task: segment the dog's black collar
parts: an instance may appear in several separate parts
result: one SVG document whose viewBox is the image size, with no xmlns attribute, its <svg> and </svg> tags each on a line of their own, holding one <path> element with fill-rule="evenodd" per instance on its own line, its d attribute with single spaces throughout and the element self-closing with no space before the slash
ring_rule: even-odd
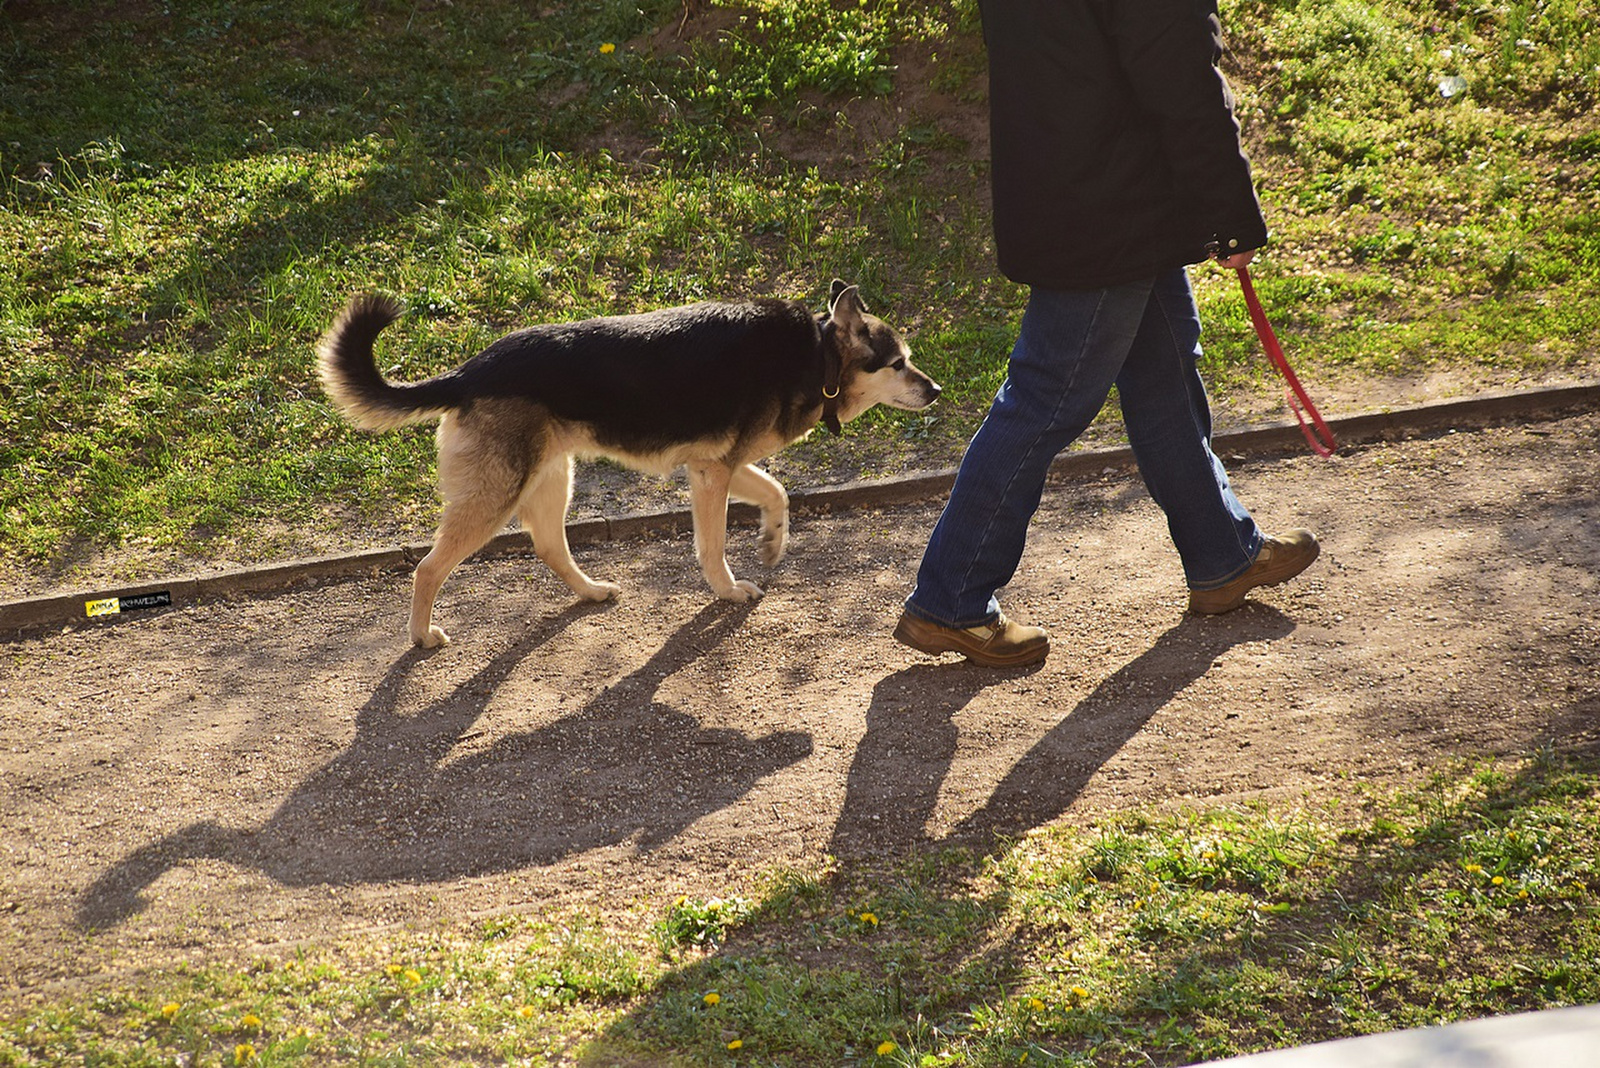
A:
<svg viewBox="0 0 1600 1068">
<path fill-rule="evenodd" d="M 821 422 L 836 436 L 842 435 L 842 428 L 838 413 L 838 401 L 841 389 L 842 362 L 835 344 L 835 327 L 831 319 L 822 326 L 820 345 L 823 365 L 822 410 Z"/>
</svg>

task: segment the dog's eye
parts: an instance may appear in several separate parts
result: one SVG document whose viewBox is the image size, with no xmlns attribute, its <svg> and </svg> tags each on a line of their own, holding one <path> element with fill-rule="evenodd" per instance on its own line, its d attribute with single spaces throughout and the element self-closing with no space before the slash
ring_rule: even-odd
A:
<svg viewBox="0 0 1600 1068">
<path fill-rule="evenodd" d="M 902 357 L 892 362 L 889 366 L 894 370 L 899 371 L 904 369 L 907 363 L 906 358 Z"/>
</svg>

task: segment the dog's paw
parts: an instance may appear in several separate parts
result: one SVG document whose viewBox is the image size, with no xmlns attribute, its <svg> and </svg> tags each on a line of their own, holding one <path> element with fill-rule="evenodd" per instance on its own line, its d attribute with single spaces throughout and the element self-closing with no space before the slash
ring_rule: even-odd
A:
<svg viewBox="0 0 1600 1068">
<path fill-rule="evenodd" d="M 415 645 L 424 649 L 433 649 L 440 648 L 449 644 L 451 639 L 441 628 L 435 625 L 431 625 L 426 633 L 422 635 L 413 634 L 412 637 Z"/>
<path fill-rule="evenodd" d="M 622 592 L 622 587 L 616 583 L 590 581 L 586 587 L 576 590 L 579 596 L 587 601 L 602 602 L 614 599 Z"/>
<path fill-rule="evenodd" d="M 743 603 L 759 600 L 764 596 L 764 591 L 758 586 L 746 580 L 736 580 L 730 588 L 717 591 L 719 598 L 730 602 Z"/>
<path fill-rule="evenodd" d="M 760 540 L 760 557 L 763 564 L 770 567 L 775 565 L 782 560 L 786 553 L 788 545 L 787 529 L 773 530 L 763 529 Z"/>
</svg>

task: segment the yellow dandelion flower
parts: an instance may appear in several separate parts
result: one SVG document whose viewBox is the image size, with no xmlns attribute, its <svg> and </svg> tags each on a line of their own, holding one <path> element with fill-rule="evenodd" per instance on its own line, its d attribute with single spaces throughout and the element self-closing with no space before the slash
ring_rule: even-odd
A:
<svg viewBox="0 0 1600 1068">
<path fill-rule="evenodd" d="M 741 1039 L 736 1038 L 726 1043 L 726 1048 L 731 1051 L 741 1049 L 743 1044 Z"/>
<path fill-rule="evenodd" d="M 1492 885 L 1497 886 L 1503 885 L 1505 882 L 1504 876 L 1496 875 L 1491 880 Z"/>
<path fill-rule="evenodd" d="M 890 1040 L 886 1040 L 878 1046 L 876 1051 L 878 1056 L 887 1056 L 895 1052 L 898 1048 L 897 1044 Z"/>
<path fill-rule="evenodd" d="M 422 977 L 420 973 L 414 969 L 408 969 L 404 971 L 404 979 L 412 985 L 416 985 L 422 983 Z"/>
<path fill-rule="evenodd" d="M 240 1022 L 242 1027 L 249 1029 L 254 1029 L 262 1027 L 262 1019 L 251 1013 L 243 1016 Z"/>
<path fill-rule="evenodd" d="M 234 1064 L 241 1065 L 251 1062 L 256 1056 L 256 1051 L 252 1044 L 246 1043 L 236 1045 L 234 1053 Z"/>
<path fill-rule="evenodd" d="M 1070 988 L 1070 992 L 1077 998 L 1087 998 L 1089 994 L 1088 990 L 1084 987 L 1075 985 Z"/>
<path fill-rule="evenodd" d="M 1527 899 L 1530 895 L 1528 889 L 1521 889 L 1518 893 L 1519 899 Z"/>
<path fill-rule="evenodd" d="M 687 901 L 686 895 L 681 895 L 674 903 L 673 907 L 678 908 L 684 906 Z"/>
<path fill-rule="evenodd" d="M 391 976 L 398 975 L 402 970 L 401 966 L 397 964 L 391 963 L 386 966 L 385 971 L 387 975 Z"/>
<path fill-rule="evenodd" d="M 1484 870 L 1480 864 L 1470 863 L 1465 866 L 1465 870 L 1470 873 L 1480 873 Z"/>
<path fill-rule="evenodd" d="M 716 1006 L 721 1000 L 719 993 L 714 991 L 708 993 L 703 996 L 703 1003 L 708 1006 Z"/>
<path fill-rule="evenodd" d="M 616 44 L 609 42 L 607 42 L 600 45 L 599 52 L 604 55 L 608 55 L 614 53 L 616 49 Z"/>
<path fill-rule="evenodd" d="M 535 1014 L 535 1009 L 530 1005 L 523 1005 L 517 1009 L 517 1015 L 524 1019 L 531 1019 Z"/>
<path fill-rule="evenodd" d="M 1031 998 L 1029 1001 L 1029 1006 L 1032 1010 L 1037 1011 L 1043 1010 L 1045 1006 L 1041 999 L 1037 998 Z"/>
<path fill-rule="evenodd" d="M 165 1019 L 170 1020 L 175 1017 L 181 1008 L 180 1004 L 176 1002 L 169 1002 L 162 1007 L 161 1014 Z"/>
<path fill-rule="evenodd" d="M 862 923 L 877 927 L 879 921 L 875 914 L 870 912 L 864 912 L 859 915 Z"/>
</svg>

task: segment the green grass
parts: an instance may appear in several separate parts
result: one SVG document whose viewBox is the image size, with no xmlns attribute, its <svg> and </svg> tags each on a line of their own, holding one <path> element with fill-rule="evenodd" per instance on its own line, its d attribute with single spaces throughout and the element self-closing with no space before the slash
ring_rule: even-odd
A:
<svg viewBox="0 0 1600 1068">
<path fill-rule="evenodd" d="M 241 964 L 192 964 L 137 980 L 100 980 L 0 1021 L 0 1065 L 97 1064 L 425 1065 L 454 1063 L 889 1066 L 1172 1065 L 1341 1037 L 1600 1000 L 1600 763 L 1543 752 L 1521 762 L 1461 766 L 1401 793 L 1352 785 L 1344 804 L 1279 802 L 1201 810 L 1126 813 L 1083 826 L 1049 828 L 983 855 L 951 850 L 906 861 L 760 874 L 721 898 L 646 902 L 604 915 L 508 916 L 307 949 Z"/>
<path fill-rule="evenodd" d="M 347 429 L 325 405 L 311 375 L 311 344 L 351 292 L 378 288 L 401 295 L 414 310 L 383 342 L 386 371 L 411 378 L 446 369 L 513 324 L 625 311 L 704 298 L 773 294 L 819 302 L 834 275 L 860 282 L 873 308 L 903 327 L 947 394 L 929 414 L 872 413 L 841 441 L 818 435 L 775 461 L 796 486 L 953 463 L 999 382 L 1024 293 L 993 274 L 984 160 L 969 138 L 983 117 L 983 59 L 974 3 L 874 0 L 844 12 L 814 0 L 550 4 L 308 3 L 125 5 L 76 0 L 54 5 L 0 3 L 0 576 L 31 585 L 69 581 L 111 552 L 130 575 L 212 555 L 247 559 L 313 551 L 341 538 L 427 536 L 435 514 L 428 429 L 371 437 Z M 1443 370 L 1508 382 L 1553 372 L 1594 376 L 1600 308 L 1600 59 L 1591 4 L 1564 0 L 1447 10 L 1416 0 L 1370 4 L 1236 0 L 1224 7 L 1235 55 L 1228 61 L 1276 241 L 1256 274 L 1304 381 L 1367 381 L 1378 404 L 1389 379 Z M 1225 423 L 1230 400 L 1261 394 L 1269 376 L 1229 278 L 1202 269 L 1196 279 L 1209 327 L 1207 369 Z"/>
</svg>

